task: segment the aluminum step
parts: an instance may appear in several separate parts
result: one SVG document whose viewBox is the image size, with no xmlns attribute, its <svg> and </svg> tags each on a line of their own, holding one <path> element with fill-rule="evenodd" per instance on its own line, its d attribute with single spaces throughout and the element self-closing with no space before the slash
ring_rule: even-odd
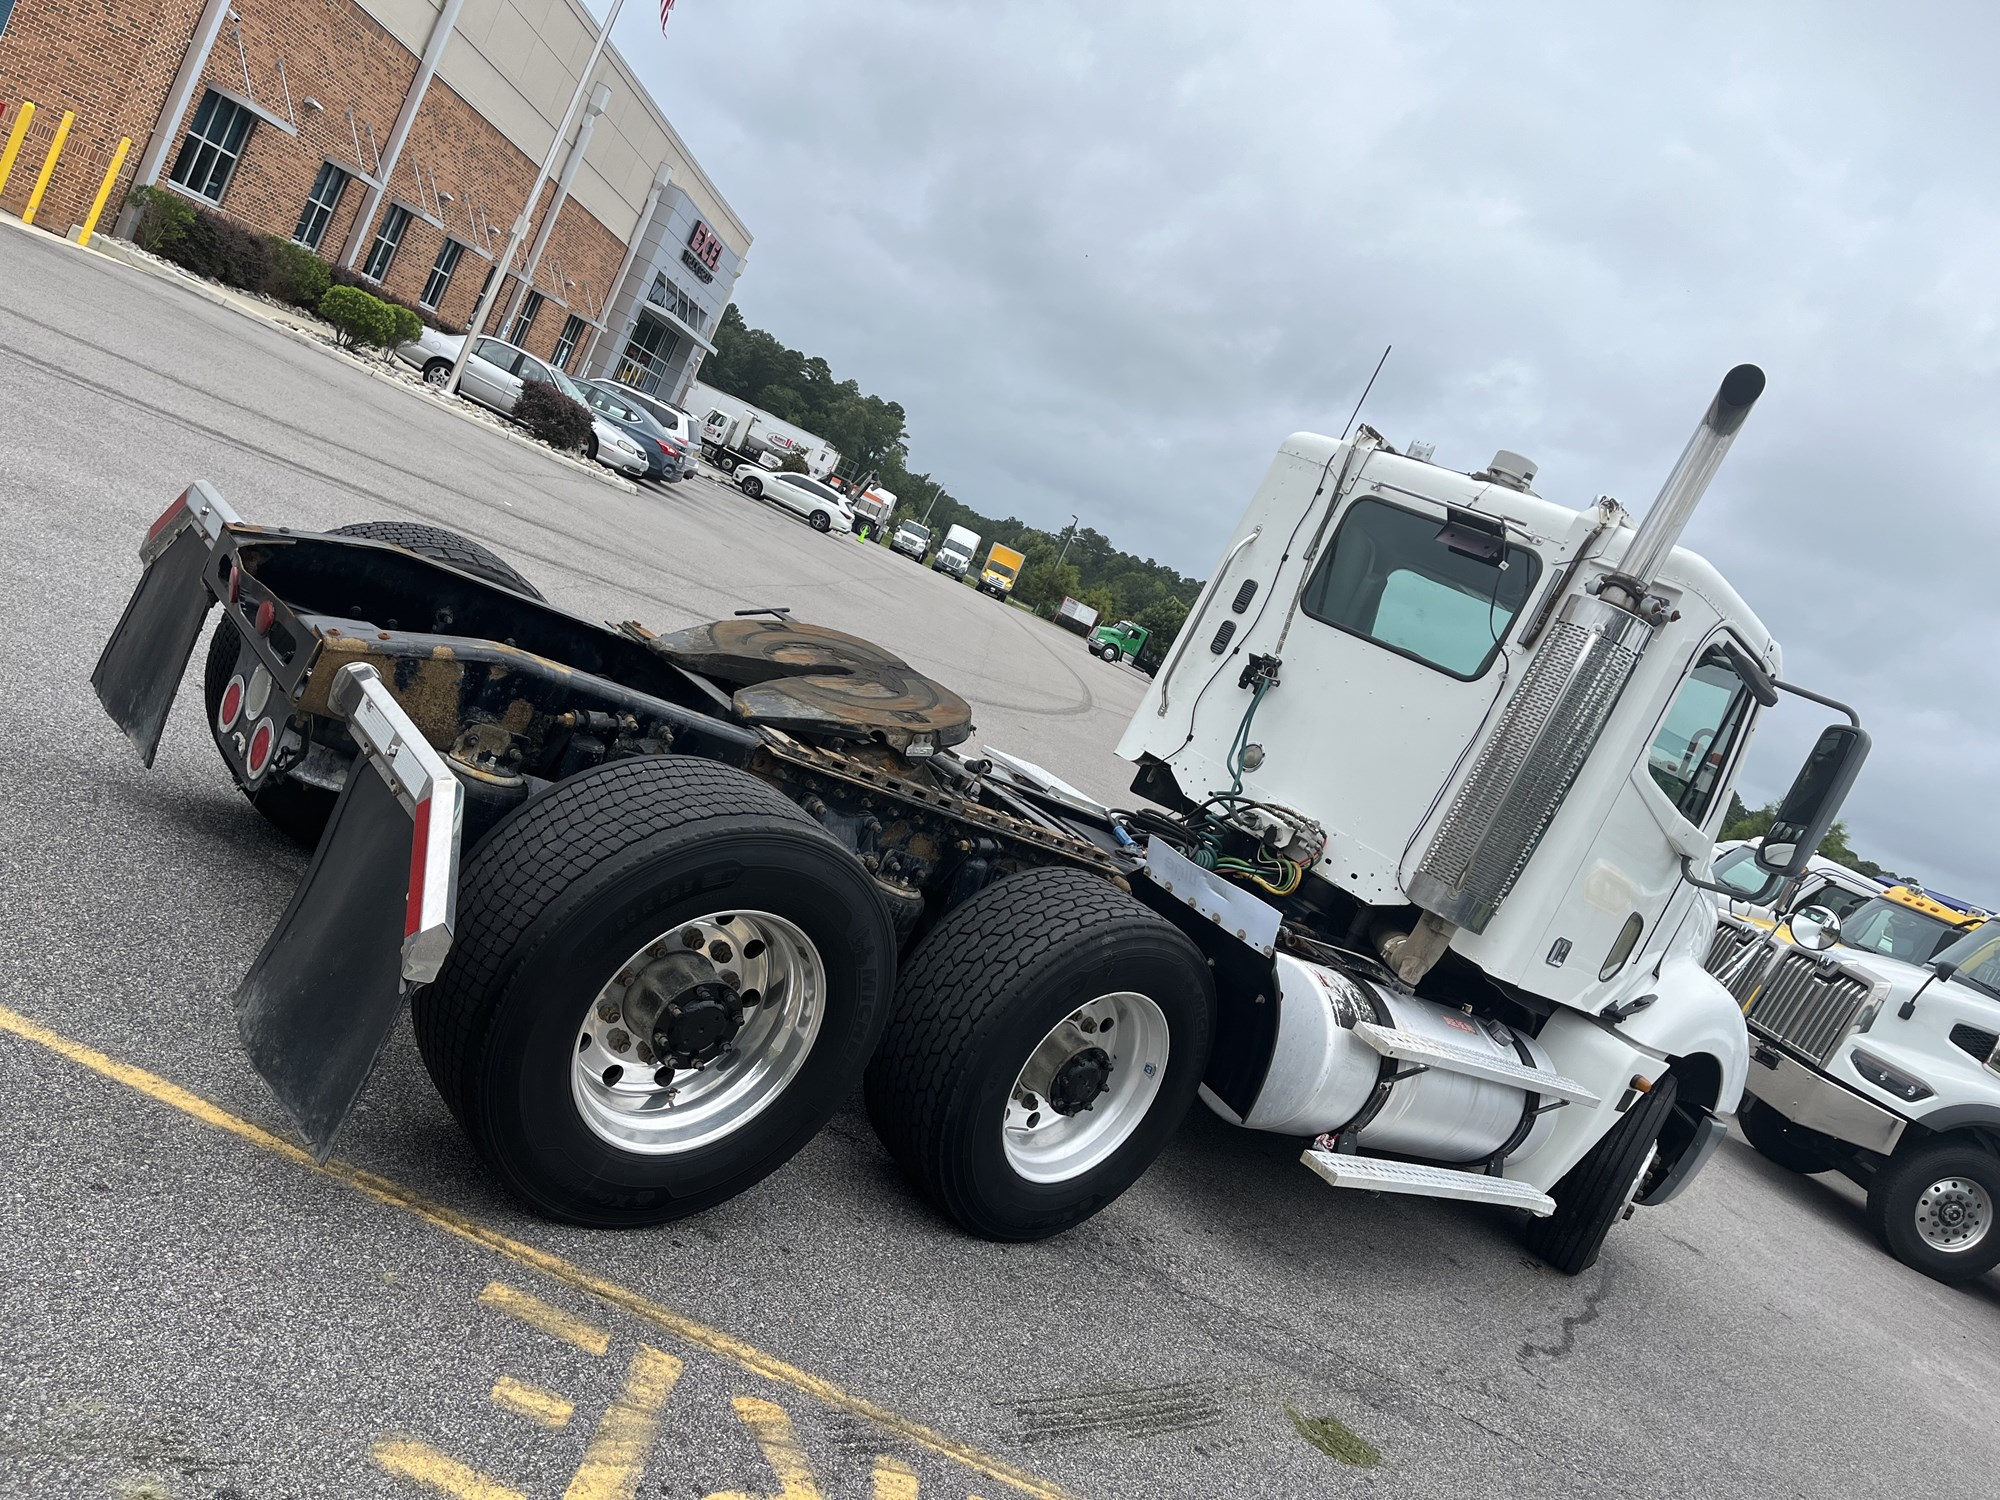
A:
<svg viewBox="0 0 2000 1500">
<path fill-rule="evenodd" d="M 1512 1062 L 1436 1039 L 1374 1023 L 1360 1022 L 1353 1027 L 1355 1035 L 1369 1046 L 1389 1057 L 1513 1086 L 1547 1097 L 1595 1108 L 1601 1100 L 1592 1090 L 1562 1075 Z"/>
<path fill-rule="evenodd" d="M 1525 1209 L 1543 1218 L 1555 1212 L 1555 1200 L 1527 1183 L 1448 1168 L 1337 1153 L 1311 1147 L 1302 1154 L 1301 1161 L 1331 1185 L 1418 1196 L 1500 1204 Z"/>
</svg>

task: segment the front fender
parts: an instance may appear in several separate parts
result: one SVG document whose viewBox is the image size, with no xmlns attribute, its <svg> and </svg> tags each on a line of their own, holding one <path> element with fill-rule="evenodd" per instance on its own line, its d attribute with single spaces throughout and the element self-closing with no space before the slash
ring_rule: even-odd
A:
<svg viewBox="0 0 2000 1500">
<path fill-rule="evenodd" d="M 1749 1038 L 1743 1015 L 1734 997 L 1692 957 L 1678 953 L 1665 959 L 1656 981 L 1645 987 L 1659 998 L 1615 1025 L 1619 1034 L 1641 1046 L 1677 1059 L 1703 1053 L 1713 1058 L 1721 1070 L 1720 1090 L 1711 1107 L 1719 1113 L 1734 1113 L 1744 1092 L 1750 1051 Z"/>
</svg>

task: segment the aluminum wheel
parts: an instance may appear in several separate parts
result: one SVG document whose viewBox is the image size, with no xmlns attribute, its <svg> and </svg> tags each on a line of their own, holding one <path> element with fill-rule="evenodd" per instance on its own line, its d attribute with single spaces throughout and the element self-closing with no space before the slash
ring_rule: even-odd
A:
<svg viewBox="0 0 2000 1500">
<path fill-rule="evenodd" d="M 694 1151 L 723 1139 L 776 1101 L 803 1066 L 820 1030 L 827 982 L 825 965 L 811 941 L 790 921 L 766 912 L 738 911 L 710 915 L 676 926 L 627 958 L 594 1000 L 577 1034 L 572 1062 L 572 1097 L 588 1129 L 614 1146 L 646 1155 Z"/>
<path fill-rule="evenodd" d="M 1948 1177 L 1932 1183 L 1919 1196 L 1915 1211 L 1916 1230 L 1924 1242 L 1933 1248 L 1950 1254 L 1968 1251 L 1979 1245 L 1990 1231 L 1994 1216 L 1993 1200 L 1981 1184 L 1967 1177 Z"/>
<path fill-rule="evenodd" d="M 1055 1183 L 1078 1177 L 1105 1161 L 1132 1135 L 1157 1098 L 1169 1056 L 1170 1030 L 1164 1013 L 1152 999 L 1136 992 L 1117 992 L 1089 1001 L 1058 1022 L 1034 1049 L 1010 1089 L 1002 1131 L 1007 1160 L 1018 1175 L 1032 1182 Z"/>
</svg>

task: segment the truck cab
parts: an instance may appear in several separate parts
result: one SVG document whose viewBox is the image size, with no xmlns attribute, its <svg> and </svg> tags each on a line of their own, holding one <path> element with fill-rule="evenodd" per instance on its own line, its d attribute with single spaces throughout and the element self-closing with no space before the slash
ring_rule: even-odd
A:
<svg viewBox="0 0 2000 1500">
<path fill-rule="evenodd" d="M 897 525 L 890 543 L 893 551 L 922 562 L 930 541 L 929 529 L 915 521 L 907 520 Z"/>
<path fill-rule="evenodd" d="M 2000 1262 L 2000 923 L 1900 886 L 1842 916 L 1802 894 L 1782 925 L 1753 947 L 1713 962 L 1742 1003 L 1755 1048 L 1740 1122 L 1753 1147 L 1783 1168 L 1808 1174 L 1838 1171 L 1866 1189 L 1870 1224 L 1883 1248 L 1915 1269 L 1947 1283 L 1972 1280 Z"/>
<path fill-rule="evenodd" d="M 1114 624 L 1098 626 L 1089 637 L 1089 648 L 1093 654 L 1108 662 L 1136 659 L 1145 647 L 1150 637 L 1149 630 L 1128 620 L 1122 620 Z"/>
<path fill-rule="evenodd" d="M 977 586 L 980 591 L 1003 600 L 1011 593 L 1016 584 L 1023 561 L 1023 553 L 995 541 L 989 550 L 987 559 L 977 579 Z"/>
<path fill-rule="evenodd" d="M 932 568 L 962 581 L 970 569 L 980 541 L 978 534 L 966 527 L 954 525 L 948 528 L 946 536 L 932 559 Z"/>
</svg>

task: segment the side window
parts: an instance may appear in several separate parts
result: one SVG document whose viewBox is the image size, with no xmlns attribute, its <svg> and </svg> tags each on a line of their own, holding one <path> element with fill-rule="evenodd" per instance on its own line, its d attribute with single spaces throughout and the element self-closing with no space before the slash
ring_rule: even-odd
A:
<svg viewBox="0 0 2000 1500">
<path fill-rule="evenodd" d="M 517 352 L 502 341 L 492 338 L 481 338 L 475 346 L 476 356 L 510 373 L 520 357 Z"/>
<path fill-rule="evenodd" d="M 220 203 L 246 144 L 254 120 L 250 110 L 212 90 L 206 91 L 170 175 L 172 182 L 211 202 Z"/>
<path fill-rule="evenodd" d="M 1458 511 L 1445 520 L 1366 497 L 1351 503 L 1303 594 L 1302 607 L 1310 617 L 1465 681 L 1486 673 L 1539 576 L 1539 560 L 1532 550 L 1507 543 L 1485 518 Z"/>
<path fill-rule="evenodd" d="M 1648 752 L 1648 768 L 1654 782 L 1691 824 L 1702 825 L 1714 801 L 1714 793 L 1749 711 L 1750 693 L 1723 652 L 1712 649 L 1699 661 L 1682 686 Z"/>
<path fill-rule="evenodd" d="M 522 355 L 517 373 L 524 382 L 530 380 L 552 384 L 549 370 L 538 361 L 528 356 Z"/>
<path fill-rule="evenodd" d="M 1869 896 L 1830 882 L 1812 895 L 1804 904 L 1819 906 L 1829 911 L 1837 918 L 1844 920 L 1869 900 Z"/>
</svg>

